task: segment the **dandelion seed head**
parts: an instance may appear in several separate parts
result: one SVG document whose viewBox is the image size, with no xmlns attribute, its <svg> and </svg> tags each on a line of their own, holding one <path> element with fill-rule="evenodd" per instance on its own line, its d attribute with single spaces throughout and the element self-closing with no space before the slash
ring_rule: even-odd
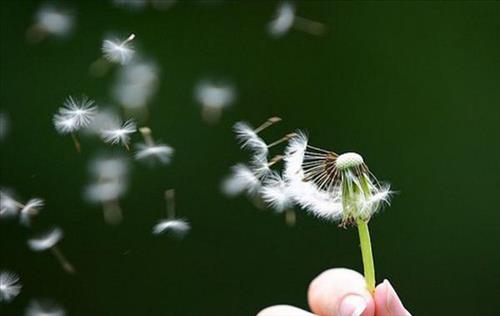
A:
<svg viewBox="0 0 500 316">
<path fill-rule="evenodd" d="M 87 127 L 95 116 L 97 112 L 97 107 L 94 105 L 95 101 L 83 95 L 80 99 L 70 96 L 65 100 L 62 108 L 59 109 L 59 114 L 65 117 L 69 118 L 74 119 L 74 123 L 78 129 L 80 128 Z"/>
<path fill-rule="evenodd" d="M 51 300 L 32 300 L 28 306 L 26 310 L 26 316 L 63 316 L 66 314 L 64 309 L 58 304 Z"/>
<path fill-rule="evenodd" d="M 174 236 L 178 238 L 184 238 L 187 234 L 190 231 L 191 227 L 187 221 L 183 219 L 166 219 L 158 222 L 153 228 L 153 234 L 157 235 L 165 233 Z"/>
<path fill-rule="evenodd" d="M 287 2 L 284 2 L 278 7 L 275 18 L 269 23 L 268 27 L 269 33 L 273 36 L 278 37 L 286 34 L 293 25 L 295 18 L 295 9 L 293 5 Z"/>
<path fill-rule="evenodd" d="M 345 153 L 341 155 L 338 156 L 335 162 L 337 169 L 342 170 L 359 167 L 364 164 L 364 162 L 362 156 L 356 153 L 352 152 L 350 153 Z"/>
<path fill-rule="evenodd" d="M 369 171 L 361 156 L 355 153 L 347 153 L 340 155 L 333 152 L 308 145 L 306 136 L 300 133 L 291 139 L 285 153 L 285 168 L 284 172 L 285 178 L 290 185 L 290 191 L 295 202 L 307 210 L 319 217 L 331 220 L 342 220 L 342 224 L 348 224 L 358 218 L 365 220 L 369 219 L 380 207 L 384 203 L 388 203 L 391 192 L 388 185 L 381 185 Z"/>
<path fill-rule="evenodd" d="M 124 65 L 130 62 L 135 52 L 131 42 L 136 36 L 132 33 L 127 39 L 123 41 L 115 39 L 104 39 L 102 46 L 102 51 L 105 59 L 109 61 L 114 63 L 118 63 Z"/>
<path fill-rule="evenodd" d="M 34 251 L 43 251 L 53 247 L 63 238 L 63 232 L 61 228 L 56 227 L 41 235 L 37 237 L 28 240 L 28 246 Z"/>
<path fill-rule="evenodd" d="M 0 303 L 7 303 L 13 300 L 17 296 L 18 296 L 21 290 L 22 286 L 20 282 L 20 279 L 18 275 L 12 272 L 6 271 L 0 271 Z"/>
<path fill-rule="evenodd" d="M 40 209 L 44 207 L 44 200 L 39 198 L 34 198 L 29 200 L 21 210 L 20 213 L 20 221 L 22 225 L 28 226 L 30 225 L 31 219 L 34 216 L 39 214 Z"/>
</svg>

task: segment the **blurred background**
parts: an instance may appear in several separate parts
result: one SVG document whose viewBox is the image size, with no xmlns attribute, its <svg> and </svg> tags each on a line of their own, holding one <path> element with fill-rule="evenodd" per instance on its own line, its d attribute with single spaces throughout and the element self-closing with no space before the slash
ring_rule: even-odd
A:
<svg viewBox="0 0 500 316">
<path fill-rule="evenodd" d="M 258 209 L 244 197 L 229 199 L 221 193 L 220 184 L 234 163 L 247 160 L 249 155 L 239 149 L 231 129 L 234 123 L 243 119 L 256 126 L 275 114 L 284 120 L 265 133 L 270 141 L 298 128 L 308 131 L 311 144 L 338 152 L 359 151 L 379 179 L 390 182 L 397 192 L 391 205 L 370 221 L 378 281 L 389 278 L 412 315 L 493 315 L 497 311 L 499 290 L 500 102 L 500 2 L 375 2 L 297 1 L 294 5 L 299 16 L 323 23 L 326 31 L 319 37 L 293 28 L 278 38 L 270 35 L 267 28 L 280 3 L 271 1 L 181 2 L 163 8 L 149 4 L 135 9 L 107 1 L 63 1 L 75 20 L 72 32 L 63 38 L 49 35 L 33 44 L 26 38 L 44 1 L 5 1 L 1 2 L 0 105 L 9 122 L 8 134 L 1 143 L 1 186 L 14 189 L 22 201 L 37 195 L 47 203 L 32 229 L 21 228 L 16 220 L 0 220 L 0 268 L 19 273 L 23 284 L 22 293 L 9 304 L 0 305 L 1 315 L 22 315 L 32 298 L 50 298 L 63 305 L 69 315 L 253 315 L 267 305 L 285 303 L 307 308 L 306 290 L 311 279 L 330 267 L 348 267 L 362 272 L 357 232 L 315 218 L 299 210 L 296 227 L 286 226 L 282 214 Z M 57 135 L 51 118 L 68 95 L 89 95 L 99 105 L 119 108 L 110 92 L 121 68 L 117 66 L 101 77 L 89 75 L 89 66 L 101 56 L 101 42 L 109 33 L 124 37 L 136 33 L 135 47 L 159 68 L 158 90 L 147 103 L 149 116 L 140 124 L 150 126 L 155 137 L 176 148 L 173 163 L 153 168 L 133 162 L 129 190 L 121 202 L 125 217 L 120 226 L 106 225 L 100 207 L 84 201 L 82 190 L 89 181 L 88 162 L 100 152 L 114 152 L 130 156 L 124 148 L 107 146 L 94 137 L 82 137 L 82 154 L 76 153 L 69 136 Z M 232 84 L 237 93 L 236 101 L 224 110 L 217 125 L 203 121 L 200 107 L 194 96 L 195 87 L 202 78 L 219 78 Z M 75 275 L 65 274 L 51 254 L 31 252 L 25 241 L 34 233 L 56 224 L 66 231 L 60 247 L 78 270 Z M 193 227 L 191 233 L 181 241 L 151 234 L 152 225 L 165 214 L 164 190 L 175 187 L 178 216 L 187 218 Z M 142 140 L 137 133 L 132 142 Z"/>
</svg>

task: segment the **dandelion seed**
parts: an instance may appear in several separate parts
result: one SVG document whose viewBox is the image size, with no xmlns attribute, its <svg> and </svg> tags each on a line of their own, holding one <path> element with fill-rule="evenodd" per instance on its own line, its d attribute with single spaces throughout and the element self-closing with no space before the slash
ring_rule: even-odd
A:
<svg viewBox="0 0 500 316">
<path fill-rule="evenodd" d="M 25 313 L 26 316 L 63 316 L 66 314 L 64 309 L 58 304 L 51 300 L 32 300 L 28 306 Z"/>
<path fill-rule="evenodd" d="M 175 218 L 175 191 L 171 189 L 165 192 L 165 196 L 167 207 L 167 219 L 160 220 L 157 224 L 153 226 L 153 234 L 157 235 L 162 234 L 169 234 L 177 238 L 181 239 L 185 237 L 189 232 L 191 228 L 188 222 L 184 219 Z"/>
<path fill-rule="evenodd" d="M 102 50 L 104 58 L 109 61 L 113 63 L 118 63 L 124 65 L 128 63 L 132 58 L 135 52 L 130 42 L 135 38 L 135 34 L 131 33 L 128 38 L 123 41 L 118 40 L 114 39 L 106 39 L 103 41 Z"/>
<path fill-rule="evenodd" d="M 199 83 L 195 88 L 195 97 L 202 107 L 202 116 L 205 121 L 209 123 L 214 123 L 219 120 L 222 110 L 232 104 L 236 97 L 235 87 L 228 83 L 219 83 L 214 81 L 204 80 Z"/>
<path fill-rule="evenodd" d="M 69 96 L 63 104 L 63 107 L 59 108 L 57 113 L 53 116 L 53 122 L 57 132 L 61 134 L 71 134 L 77 152 L 80 152 L 80 143 L 75 133 L 83 128 L 88 127 L 95 116 L 97 111 L 97 108 L 94 101 L 85 96 L 83 96 L 79 99 Z"/>
<path fill-rule="evenodd" d="M 129 64 L 121 68 L 117 74 L 117 78 L 112 88 L 112 94 L 114 99 L 127 111 L 131 113 L 136 117 L 140 115 L 147 117 L 147 106 L 158 90 L 160 79 L 159 81 L 160 70 L 157 64 L 151 60 L 135 60 Z"/>
<path fill-rule="evenodd" d="M 70 10 L 59 8 L 52 5 L 45 5 L 38 10 L 35 16 L 35 23 L 27 32 L 28 40 L 35 43 L 40 41 L 49 36 L 59 37 L 60 38 L 68 36 L 74 28 L 74 15 Z"/>
<path fill-rule="evenodd" d="M 278 212 L 282 212 L 289 208 L 293 206 L 292 196 L 291 196 L 288 185 L 286 183 L 278 173 L 274 172 L 266 179 L 263 186 L 260 191 L 263 200 L 267 203 Z"/>
<path fill-rule="evenodd" d="M 120 157 L 100 157 L 91 161 L 89 170 L 94 179 L 92 183 L 85 188 L 84 195 L 87 200 L 92 203 L 98 203 L 102 204 L 104 218 L 107 223 L 113 225 L 119 224 L 123 218 L 119 200 L 126 192 L 127 188 L 129 166 L 127 160 Z"/>
<path fill-rule="evenodd" d="M 231 175 L 224 180 L 222 184 L 222 192 L 228 196 L 233 197 L 245 193 L 251 196 L 255 196 L 259 191 L 261 187 L 261 182 L 257 175 L 247 166 L 243 164 L 237 164 L 231 168 Z"/>
<path fill-rule="evenodd" d="M 56 244 L 63 238 L 63 233 L 62 229 L 58 228 L 53 228 L 44 234 L 34 238 L 28 239 L 28 246 L 34 251 L 41 252 L 49 249 L 59 262 L 64 270 L 68 273 L 75 273 L 75 270 L 73 266 L 66 258 Z"/>
<path fill-rule="evenodd" d="M 115 121 L 112 125 L 105 128 L 101 131 L 101 137 L 105 143 L 109 143 L 113 145 L 119 144 L 123 145 L 129 152 L 130 134 L 136 133 L 137 129 L 136 123 L 130 119 L 123 123 L 119 120 Z"/>
<path fill-rule="evenodd" d="M 23 206 L 12 197 L 12 193 L 7 189 L 4 188 L 0 190 L 0 218 L 5 217 L 5 218 L 12 217 L 18 215 L 19 210 L 23 207 Z"/>
<path fill-rule="evenodd" d="M 7 303 L 13 300 L 17 296 L 18 296 L 21 290 L 22 286 L 20 282 L 20 279 L 18 275 L 12 272 L 6 271 L 2 271 L 0 274 L 0 303 Z"/>
<path fill-rule="evenodd" d="M 325 28 L 324 24 L 301 17 L 296 15 L 295 11 L 295 7 L 290 3 L 284 1 L 277 9 L 276 15 L 274 19 L 270 22 L 268 26 L 268 30 L 271 36 L 276 37 L 280 37 L 286 34 L 293 27 L 313 35 L 321 35 L 325 32 Z"/>
<path fill-rule="evenodd" d="M 22 225 L 28 226 L 31 224 L 31 220 L 34 216 L 38 215 L 41 208 L 43 208 L 44 204 L 44 199 L 34 198 L 28 201 L 21 210 L 20 213 L 20 221 Z"/>
<path fill-rule="evenodd" d="M 151 129 L 144 127 L 139 129 L 144 139 L 145 143 L 136 144 L 137 150 L 135 154 L 135 159 L 141 161 L 148 160 L 153 162 L 157 161 L 163 164 L 167 164 L 170 163 L 174 150 L 173 148 L 167 145 L 161 144 L 156 144 L 153 139 L 151 133 Z"/>
</svg>

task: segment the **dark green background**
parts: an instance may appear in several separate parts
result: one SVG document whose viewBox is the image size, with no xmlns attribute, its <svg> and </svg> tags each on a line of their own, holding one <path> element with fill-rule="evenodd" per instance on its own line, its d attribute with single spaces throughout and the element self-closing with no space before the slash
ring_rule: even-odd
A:
<svg viewBox="0 0 500 316">
<path fill-rule="evenodd" d="M 29 233 L 14 222 L 0 221 L 0 267 L 18 272 L 25 283 L 22 294 L 7 307 L 1 305 L 2 315 L 19 315 L 31 297 L 51 297 L 63 304 L 71 315 L 251 315 L 268 305 L 284 302 L 307 308 L 306 291 L 308 284 L 318 273 L 333 266 L 362 270 L 356 230 L 341 229 L 300 212 L 296 228 L 285 227 L 283 217 L 255 209 L 245 198 L 227 199 L 220 192 L 219 183 L 233 163 L 247 158 L 235 143 L 230 127 L 242 118 L 256 125 L 274 114 L 285 120 L 267 133 L 270 140 L 296 128 L 308 130 L 312 144 L 341 152 L 353 150 L 361 153 L 379 179 L 389 181 L 398 192 L 391 205 L 371 222 L 378 281 L 388 277 L 413 315 L 493 315 L 498 307 L 500 146 L 500 2 L 299 2 L 298 14 L 327 24 L 328 34 L 319 38 L 295 31 L 278 40 L 270 39 L 265 28 L 276 7 L 276 2 L 180 3 L 168 11 L 145 10 L 138 12 L 117 9 L 101 0 L 70 3 L 77 13 L 76 33 L 66 41 L 49 40 L 35 46 L 25 43 L 25 33 L 40 2 L 10 1 L 1 2 L 1 108 L 10 115 L 12 126 L 8 139 L 1 145 L 1 185 L 15 188 L 21 197 L 42 196 L 48 204 L 34 229 L 59 224 L 67 232 L 61 246 L 79 271 L 75 276 L 65 275 L 49 253 L 32 253 L 25 244 Z M 110 30 L 124 34 L 135 31 L 140 48 L 162 67 L 160 90 L 150 105 L 151 118 L 148 123 L 156 136 L 177 148 L 173 165 L 154 169 L 135 164 L 130 191 L 122 203 L 126 217 L 121 227 L 106 226 L 99 208 L 85 204 L 80 194 L 88 179 L 85 163 L 104 147 L 96 139 L 83 140 L 83 155 L 75 154 L 70 138 L 56 135 L 50 118 L 67 95 L 85 93 L 103 104 L 111 102 L 109 90 L 114 74 L 96 80 L 88 75 L 88 65 L 99 56 L 102 36 Z M 215 127 L 204 123 L 191 93 L 199 78 L 209 75 L 233 79 L 240 96 Z M 190 219 L 194 230 L 183 243 L 150 235 L 152 225 L 164 212 L 163 190 L 176 188 L 178 213 Z"/>
</svg>

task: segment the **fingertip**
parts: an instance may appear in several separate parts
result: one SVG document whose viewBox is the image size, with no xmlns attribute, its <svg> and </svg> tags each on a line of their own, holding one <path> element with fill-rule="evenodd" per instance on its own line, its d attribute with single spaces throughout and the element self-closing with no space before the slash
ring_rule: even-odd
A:
<svg viewBox="0 0 500 316">
<path fill-rule="evenodd" d="M 405 316 L 412 316 L 405 308 L 396 292 L 388 280 L 384 280 L 382 283 L 377 286 L 375 293 L 375 299 L 376 311 L 377 315 Z"/>
<path fill-rule="evenodd" d="M 257 316 L 310 316 L 314 316 L 314 314 L 312 314 L 304 310 L 288 305 L 277 305 L 269 307 L 268 307 L 258 313 Z"/>
<path fill-rule="evenodd" d="M 372 296 L 366 288 L 366 284 L 363 276 L 355 271 L 343 268 L 338 268 L 325 271 L 313 280 L 309 288 L 308 295 L 309 304 L 313 313 L 323 316 L 373 316 L 375 311 L 374 301 Z"/>
</svg>

